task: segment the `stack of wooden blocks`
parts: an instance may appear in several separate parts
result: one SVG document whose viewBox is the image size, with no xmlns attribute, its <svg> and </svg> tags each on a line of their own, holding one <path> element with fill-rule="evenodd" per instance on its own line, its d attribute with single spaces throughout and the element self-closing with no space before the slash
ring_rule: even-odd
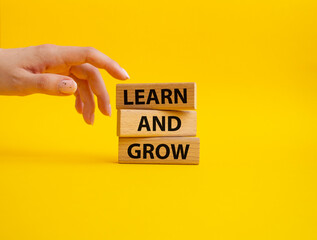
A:
<svg viewBox="0 0 317 240">
<path fill-rule="evenodd" d="M 171 164 L 199 164 L 199 156 L 200 140 L 196 137 L 197 127 L 197 115 L 196 111 L 186 111 L 196 109 L 196 83 L 148 83 L 146 84 L 118 84 L 116 90 L 116 106 L 118 110 L 117 133 L 119 137 L 119 163 L 148 163 Z"/>
</svg>

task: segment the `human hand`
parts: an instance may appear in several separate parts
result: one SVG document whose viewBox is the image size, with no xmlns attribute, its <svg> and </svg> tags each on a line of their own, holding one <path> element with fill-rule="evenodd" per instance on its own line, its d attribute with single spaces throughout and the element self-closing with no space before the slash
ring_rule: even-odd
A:
<svg viewBox="0 0 317 240">
<path fill-rule="evenodd" d="M 88 47 L 59 46 L 48 44 L 43 45 L 12 49 L 0 49 L 0 95 L 8 95 L 23 96 L 36 93 L 40 93 L 58 96 L 68 96 L 74 94 L 76 97 L 75 106 L 77 111 L 82 114 L 86 123 L 93 124 L 94 120 L 95 105 L 94 96 L 97 95 L 98 107 L 103 114 L 110 116 L 111 112 L 110 98 L 103 80 L 98 68 L 105 69 L 112 77 L 122 80 L 130 79 L 128 73 L 116 62 L 104 54 L 94 48 Z"/>
</svg>

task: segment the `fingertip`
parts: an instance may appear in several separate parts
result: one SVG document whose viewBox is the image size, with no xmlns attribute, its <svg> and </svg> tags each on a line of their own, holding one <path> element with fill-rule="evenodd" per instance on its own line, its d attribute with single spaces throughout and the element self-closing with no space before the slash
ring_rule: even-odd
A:
<svg viewBox="0 0 317 240">
<path fill-rule="evenodd" d="M 94 123 L 95 115 L 93 112 L 90 117 L 90 124 L 93 125 Z"/>
<path fill-rule="evenodd" d="M 89 113 L 84 113 L 83 116 L 84 119 L 87 124 L 92 125 L 94 124 L 95 115 L 94 113 L 88 114 Z"/>
<path fill-rule="evenodd" d="M 109 117 L 111 117 L 112 109 L 111 111 L 111 106 L 109 103 L 107 106 L 107 112 Z"/>
<path fill-rule="evenodd" d="M 83 113 L 83 108 L 79 105 L 75 105 L 75 108 L 78 113 L 81 114 Z"/>
<path fill-rule="evenodd" d="M 84 113 L 83 115 L 84 121 L 89 125 L 91 125 L 91 121 L 90 117 L 85 115 Z"/>
<path fill-rule="evenodd" d="M 116 68 L 109 70 L 108 71 L 109 74 L 115 78 L 119 80 L 125 80 L 130 79 L 130 77 L 125 69 L 124 69 L 120 66 L 118 65 Z"/>
<path fill-rule="evenodd" d="M 126 70 L 123 68 L 121 68 L 123 73 L 124 73 L 124 79 L 122 80 L 126 80 L 131 78 L 130 77 Z"/>
<path fill-rule="evenodd" d="M 107 104 L 104 109 L 103 108 L 101 112 L 105 115 L 111 117 L 112 110 L 111 109 L 111 105 L 109 104 Z"/>
<path fill-rule="evenodd" d="M 98 103 L 98 107 L 100 111 L 102 114 L 107 116 L 108 115 L 107 110 L 107 104 L 102 98 L 98 97 L 97 99 Z"/>
<path fill-rule="evenodd" d="M 66 94 L 74 94 L 76 92 L 77 88 L 77 83 L 73 80 L 66 79 L 61 81 L 60 81 L 58 85 L 58 89 L 61 93 Z"/>
</svg>

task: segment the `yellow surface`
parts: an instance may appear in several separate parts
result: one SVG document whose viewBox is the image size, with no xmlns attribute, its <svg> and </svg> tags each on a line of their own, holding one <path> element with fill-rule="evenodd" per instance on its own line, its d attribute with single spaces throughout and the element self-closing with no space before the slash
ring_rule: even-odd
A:
<svg viewBox="0 0 317 240">
<path fill-rule="evenodd" d="M 64 45 L 94 46 L 119 62 L 131 75 L 131 83 L 154 82 L 173 82 L 196 81 L 198 86 L 198 135 L 201 139 L 201 164 L 197 166 L 124 165 L 117 165 L 116 111 L 110 119 L 98 113 L 93 127 L 86 125 L 74 108 L 74 97 L 54 97 L 38 95 L 26 97 L 0 97 L 0 239 L 77 239 L 182 239 L 317 239 L 317 162 L 317 1 L 289 0 L 251 1 L 170 1 L 87 0 L 30 1 L 1 0 L 1 48 L 20 47 L 45 43 Z M 103 72 L 114 106 L 116 81 Z"/>
</svg>

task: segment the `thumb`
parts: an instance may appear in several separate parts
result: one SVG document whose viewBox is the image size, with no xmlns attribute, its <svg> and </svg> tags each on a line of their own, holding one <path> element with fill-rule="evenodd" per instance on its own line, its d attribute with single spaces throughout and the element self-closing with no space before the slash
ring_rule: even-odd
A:
<svg viewBox="0 0 317 240">
<path fill-rule="evenodd" d="M 66 95 L 70 95 L 75 93 L 77 89 L 77 85 L 75 81 L 70 77 L 62 75 L 45 73 L 43 74 L 31 74 L 29 77 L 29 90 L 33 92 L 34 93 L 41 93 L 51 95 L 59 95 L 61 96 Z"/>
</svg>

